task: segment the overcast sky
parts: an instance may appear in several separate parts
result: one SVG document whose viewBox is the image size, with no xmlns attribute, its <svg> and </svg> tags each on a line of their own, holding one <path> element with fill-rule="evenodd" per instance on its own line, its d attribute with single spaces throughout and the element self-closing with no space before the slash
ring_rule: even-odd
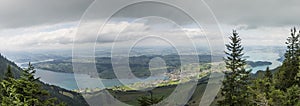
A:
<svg viewBox="0 0 300 106">
<path fill-rule="evenodd" d="M 93 0 L 8 0 L 0 0 L 0 51 L 13 51 L 18 50 L 22 51 L 35 50 L 59 50 L 72 49 L 73 39 L 77 30 L 81 18 Z M 233 29 L 237 29 L 242 39 L 244 45 L 259 45 L 257 46 L 268 45 L 283 46 L 286 38 L 289 34 L 290 28 L 294 26 L 299 27 L 300 20 L 300 16 L 299 12 L 300 8 L 300 0 L 241 0 L 204 0 L 210 8 L 218 21 L 225 37 L 228 37 Z M 160 34 L 172 36 L 173 40 L 184 45 L 184 41 L 180 40 L 182 30 L 188 32 L 190 38 L 196 41 L 201 41 L 200 45 L 205 45 L 206 41 L 205 36 L 214 36 L 219 29 L 197 30 L 194 24 L 185 21 L 181 13 L 166 7 L 145 6 L 141 9 L 137 8 L 130 8 L 126 11 L 116 16 L 114 20 L 111 20 L 103 30 L 101 38 L 97 42 L 102 46 L 109 45 L 113 42 L 122 44 L 126 44 L 126 41 L 131 40 L 137 36 L 153 34 L 148 32 L 155 31 Z M 87 25 L 80 25 L 86 31 L 75 41 L 83 44 L 88 43 L 94 43 L 96 34 L 88 32 L 97 26 L 97 20 L 105 21 L 105 17 L 101 17 L 102 12 L 97 19 L 91 18 L 91 23 Z M 146 19 L 135 19 L 142 14 L 151 16 L 150 12 L 170 16 L 177 23 L 173 25 L 156 17 L 157 21 L 148 21 L 154 18 Z M 185 2 L 178 0 L 183 5 L 194 6 L 196 2 L 190 2 L 194 0 L 188 0 Z M 156 46 L 161 43 L 152 43 L 156 40 L 144 40 L 143 44 L 147 44 Z M 190 11 L 199 12 L 199 17 L 204 10 L 193 9 Z M 116 33 L 120 33 L 120 29 L 123 29 L 120 37 L 116 40 Z M 216 24 L 208 24 L 205 26 L 216 26 Z M 107 5 L 107 7 L 118 8 L 111 5 Z M 106 0 L 101 1 L 104 5 Z M 161 12 L 156 10 L 161 8 Z M 171 14 L 165 14 L 166 11 Z M 117 0 L 112 2 L 119 2 Z M 178 27 L 177 24 L 182 26 Z"/>
</svg>

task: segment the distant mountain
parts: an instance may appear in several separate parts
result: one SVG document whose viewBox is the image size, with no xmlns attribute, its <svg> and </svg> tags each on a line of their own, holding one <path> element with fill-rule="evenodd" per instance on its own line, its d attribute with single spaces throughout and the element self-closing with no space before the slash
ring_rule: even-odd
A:
<svg viewBox="0 0 300 106">
<path fill-rule="evenodd" d="M 71 91 L 55 86 L 46 84 L 40 81 L 39 82 L 42 86 L 42 88 L 48 91 L 52 97 L 56 97 L 57 98 L 59 102 L 64 102 L 71 106 L 85 106 L 89 105 L 87 103 L 81 95 L 81 94 Z M 7 69 L 8 64 L 9 65 L 12 67 L 12 71 L 17 79 L 18 78 L 19 78 L 22 69 L 15 64 L 15 63 L 10 61 L 6 58 L 0 54 L 0 79 L 3 79 L 5 73 Z"/>
<path fill-rule="evenodd" d="M 151 74 L 149 70 L 149 63 L 151 59 L 158 57 L 162 58 L 165 62 L 167 67 L 167 71 L 170 72 L 179 67 L 182 65 L 181 62 L 185 63 L 189 63 L 190 60 L 196 56 L 192 55 L 143 55 L 141 56 L 135 56 L 129 57 L 129 64 L 130 67 L 134 75 L 138 77 L 146 77 L 151 75 Z M 113 70 L 111 59 L 111 57 L 97 57 L 95 58 L 96 62 L 96 66 L 98 73 L 99 74 L 90 73 L 84 69 L 86 67 L 81 67 L 82 69 L 81 68 L 82 71 L 76 73 L 88 74 L 92 76 L 90 77 L 99 77 L 103 79 L 111 79 L 116 78 L 116 77 Z M 51 71 L 58 72 L 73 73 L 73 67 L 72 58 L 71 57 L 67 59 L 66 58 L 58 59 L 52 61 L 42 62 L 34 64 L 33 64 L 36 68 L 43 69 Z M 222 56 L 201 55 L 198 55 L 199 61 L 199 63 L 206 63 L 217 62 L 222 61 Z M 86 66 L 91 65 L 90 61 L 86 61 L 84 59 L 74 63 L 84 66 Z M 128 58 L 128 57 L 121 57 L 124 58 Z"/>
</svg>

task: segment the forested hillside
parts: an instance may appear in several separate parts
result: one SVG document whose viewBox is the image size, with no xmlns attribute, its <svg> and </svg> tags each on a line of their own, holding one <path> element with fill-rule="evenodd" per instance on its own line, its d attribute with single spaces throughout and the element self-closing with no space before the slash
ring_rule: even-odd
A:
<svg viewBox="0 0 300 106">
<path fill-rule="evenodd" d="M 42 89 L 47 91 L 48 93 L 49 91 L 50 97 L 48 98 L 55 98 L 57 99 L 56 104 L 63 103 L 67 104 L 65 105 L 76 106 L 81 106 L 88 105 L 85 101 L 83 97 L 80 94 L 70 91 L 64 89 L 56 86 L 46 84 L 40 81 L 37 81 L 36 83 L 41 86 Z M 0 76 L 1 80 L 3 80 L 6 72 L 10 69 L 14 78 L 19 79 L 23 69 L 22 69 L 19 67 L 14 63 L 10 61 L 3 56 L 1 54 L 0 59 Z"/>
<path fill-rule="evenodd" d="M 19 77 L 20 75 L 20 71 L 18 71 L 22 69 L 20 68 L 14 63 L 10 61 L 0 54 L 0 78 L 3 79 L 3 77 L 5 73 L 5 72 L 10 64 L 11 68 L 11 69 L 15 76 L 15 77 Z"/>
<path fill-rule="evenodd" d="M 218 97 L 218 105 L 223 106 L 300 106 L 300 68 L 299 70 L 300 63 L 300 44 L 299 40 L 300 36 L 300 31 L 298 32 L 296 28 L 292 28 L 291 32 L 286 41 L 287 49 L 285 55 L 285 60 L 283 61 L 283 65 L 276 69 L 272 72 L 268 67 L 264 72 L 259 71 L 255 76 L 251 78 L 250 70 L 245 70 L 246 60 L 242 58 L 244 54 L 244 49 L 242 45 L 242 39 L 238 35 L 237 31 L 233 31 L 232 35 L 229 37 L 230 41 L 226 46 L 227 50 L 225 52 L 226 55 L 225 60 L 227 71 L 224 72 L 226 76 L 223 82 L 223 86 L 221 90 L 222 95 Z"/>
</svg>

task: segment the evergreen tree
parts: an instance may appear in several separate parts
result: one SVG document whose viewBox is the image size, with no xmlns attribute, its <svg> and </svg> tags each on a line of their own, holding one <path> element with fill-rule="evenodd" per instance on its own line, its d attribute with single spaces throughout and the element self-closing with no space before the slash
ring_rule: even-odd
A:
<svg viewBox="0 0 300 106">
<path fill-rule="evenodd" d="M 264 79 L 265 79 L 269 82 L 271 83 L 273 78 L 273 75 L 270 69 L 268 68 L 270 67 L 267 67 L 265 72 Z"/>
<path fill-rule="evenodd" d="M 264 88 L 265 86 L 264 91 L 266 95 L 266 98 L 269 99 L 270 98 L 271 88 L 273 85 L 273 77 L 272 73 L 269 68 L 268 66 L 265 72 L 264 79 L 263 79 L 265 83 L 264 86 Z"/>
<path fill-rule="evenodd" d="M 266 83 L 265 81 L 267 80 L 261 79 L 256 79 L 252 81 L 250 92 L 251 92 L 251 98 L 248 99 L 251 101 L 251 105 L 264 106 L 269 106 L 271 104 L 270 100 L 267 95 L 268 94 L 270 93 L 268 92 L 266 92 L 266 88 L 265 87 Z"/>
<path fill-rule="evenodd" d="M 14 76 L 10 65 L 8 65 L 7 68 L 7 70 L 5 74 L 5 79 L 12 78 L 14 78 Z"/>
<path fill-rule="evenodd" d="M 219 101 L 219 105 L 230 106 L 240 106 L 249 104 L 249 100 L 247 99 L 249 96 L 248 83 L 249 85 L 249 75 L 250 71 L 246 71 L 244 68 L 246 64 L 246 60 L 242 59 L 243 53 L 243 48 L 241 44 L 241 39 L 238 35 L 238 33 L 234 30 L 232 34 L 233 35 L 228 38 L 230 39 L 230 43 L 226 45 L 227 51 L 225 51 L 226 56 L 227 55 L 224 59 L 226 64 L 226 68 L 230 70 L 225 72 L 225 78 L 223 82 L 223 85 L 221 93 L 224 98 L 223 100 Z"/>
<path fill-rule="evenodd" d="M 54 98 L 50 98 L 49 100 L 49 93 L 45 90 L 42 89 L 40 84 L 38 82 L 39 78 L 34 78 L 34 75 L 36 71 L 32 65 L 33 64 L 29 63 L 28 68 L 27 68 L 22 71 L 22 73 L 21 77 L 19 81 L 21 86 L 18 86 L 21 94 L 22 94 L 26 97 L 25 98 L 23 98 L 27 100 L 29 104 L 34 105 L 41 105 L 39 106 L 46 105 L 54 105 Z"/>
<path fill-rule="evenodd" d="M 26 100 L 22 100 L 22 99 L 24 96 L 22 94 L 18 93 L 18 89 L 16 87 L 18 84 L 18 80 L 12 78 L 11 77 L 9 81 L 5 80 L 1 81 L 0 83 L 1 93 L 0 102 L 1 106 L 24 106 L 28 105 L 26 106 L 30 105 L 26 103 L 28 101 Z"/>
<path fill-rule="evenodd" d="M 251 100 L 253 105 L 268 106 L 274 103 L 272 101 L 271 94 L 272 92 L 275 88 L 273 84 L 273 77 L 272 73 L 269 69 L 269 67 L 267 67 L 264 75 L 263 78 L 257 78 L 253 80 L 251 86 L 250 90 L 251 94 L 251 98 L 248 100 Z"/>
<path fill-rule="evenodd" d="M 271 93 L 271 97 L 273 98 L 270 99 L 272 102 L 271 106 L 299 106 L 300 104 L 300 87 L 297 86 L 299 85 L 293 85 L 293 86 L 286 89 L 286 91 L 285 91 L 278 89 L 273 89 Z"/>
<path fill-rule="evenodd" d="M 8 77 L 10 79 L 8 80 L 4 80 L 0 82 L 0 87 L 1 95 L 0 100 L 1 105 L 6 106 L 51 106 L 55 105 L 55 100 L 54 98 L 50 98 L 48 93 L 47 91 L 42 89 L 41 86 L 38 81 L 38 78 L 34 78 L 34 75 L 35 71 L 33 66 L 29 63 L 29 64 L 28 68 L 24 69 L 22 72 L 21 78 L 20 79 L 16 79 Z"/>
<path fill-rule="evenodd" d="M 286 94 L 286 100 L 284 105 L 289 106 L 299 106 L 300 102 L 300 87 L 297 85 L 293 85 L 293 86 L 288 88 Z"/>
<path fill-rule="evenodd" d="M 271 87 L 270 100 L 272 104 L 270 105 L 275 106 L 299 106 L 300 104 L 300 91 L 299 84 L 300 84 L 298 79 L 299 77 L 299 63 L 300 49 L 299 44 L 300 32 L 297 34 L 296 28 L 292 28 L 291 31 L 291 35 L 287 40 L 286 45 L 287 43 L 287 49 L 285 55 L 285 60 L 284 60 L 282 65 L 277 72 L 273 81 L 275 83 L 276 87 L 275 89 L 275 87 Z M 271 81 L 271 86 L 275 85 Z"/>
<path fill-rule="evenodd" d="M 299 37 L 300 37 L 299 33 L 297 34 L 296 28 L 292 28 L 291 31 L 290 38 L 289 36 L 286 43 L 287 45 L 287 50 L 285 54 L 285 59 L 282 66 L 280 67 L 279 71 L 276 76 L 277 76 L 277 87 L 283 90 L 285 90 L 290 87 L 297 83 L 295 79 L 297 74 L 299 71 L 299 58 L 300 54 L 299 43 Z"/>
<path fill-rule="evenodd" d="M 279 89 L 273 89 L 271 93 L 271 98 L 272 96 L 271 101 L 271 106 L 286 106 L 284 105 L 286 101 L 286 97 L 285 92 Z"/>
<path fill-rule="evenodd" d="M 299 87 L 300 85 L 300 71 L 299 71 L 296 77 L 296 82 L 298 85 Z"/>
</svg>

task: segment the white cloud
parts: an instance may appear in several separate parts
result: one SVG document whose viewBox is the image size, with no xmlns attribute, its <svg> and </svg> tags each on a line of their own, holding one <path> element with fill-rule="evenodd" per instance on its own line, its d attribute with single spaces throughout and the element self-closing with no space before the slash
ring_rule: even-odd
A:
<svg viewBox="0 0 300 106">
<path fill-rule="evenodd" d="M 0 32 L 0 39 L 0 49 L 5 50 L 17 50 L 40 49 L 61 49 L 72 48 L 73 40 L 77 29 L 75 21 L 74 23 L 56 24 L 54 25 L 24 28 L 14 29 L 16 30 L 8 31 L 8 30 Z M 132 40 L 137 40 L 136 38 L 140 36 L 145 36 L 153 34 L 153 31 L 154 30 L 149 29 L 149 25 L 145 25 L 144 23 L 131 23 L 123 21 L 119 22 L 108 23 L 106 27 L 102 31 L 98 38 L 97 43 L 101 45 L 108 43 L 119 42 L 117 43 L 124 42 Z M 154 31 L 157 35 L 158 34 L 163 37 L 172 36 L 172 39 L 176 41 L 176 43 L 180 43 L 185 44 L 183 43 L 187 41 L 181 41 L 181 37 L 185 36 L 182 32 L 184 31 L 189 34 L 188 37 L 195 39 L 205 39 L 202 34 L 202 32 L 194 28 L 175 29 L 171 27 L 160 31 Z M 95 43 L 97 34 L 90 32 L 90 28 L 91 29 L 96 27 L 98 23 L 94 22 L 84 26 L 81 26 L 85 32 L 80 35 L 76 35 L 76 38 L 75 42 L 84 44 L 85 43 Z M 153 43 L 153 39 L 152 41 L 142 44 L 148 45 L 159 44 L 161 43 Z M 7 36 L 3 34 L 11 35 L 12 36 Z M 120 31 L 120 37 L 118 35 Z"/>
<path fill-rule="evenodd" d="M 0 31 L 0 50 L 24 50 L 39 49 L 43 50 L 52 49 L 72 49 L 73 39 L 75 37 L 75 33 L 77 29 L 75 21 L 71 23 L 64 23 L 52 25 L 44 26 L 38 26 L 26 28 L 20 28 L 13 30 L 8 30 Z M 222 42 L 222 38 L 219 38 L 213 30 L 220 30 L 218 29 L 200 30 L 196 28 L 187 27 L 182 29 L 175 28 L 171 26 L 163 26 L 163 24 L 158 24 L 165 29 L 151 29 L 152 27 L 147 24 L 143 23 L 131 23 L 125 21 L 117 22 L 108 23 L 106 27 L 103 30 L 97 41 L 97 45 L 107 46 L 111 46 L 113 42 L 125 45 L 135 40 L 139 37 L 153 34 L 153 31 L 160 36 L 170 38 L 172 42 L 178 43 L 183 45 L 188 42 L 181 39 L 183 38 L 187 32 L 187 36 L 191 39 L 197 44 L 207 46 L 208 43 L 207 38 L 210 38 L 210 40 L 218 40 L 218 42 Z M 232 29 L 239 29 L 238 31 L 240 35 L 243 40 L 243 45 L 284 45 L 285 40 L 289 33 L 289 27 L 262 27 L 258 29 L 247 29 L 245 25 L 240 25 L 236 26 L 223 24 L 222 27 L 223 31 L 225 31 L 225 39 L 227 43 L 227 37 L 231 35 Z M 76 42 L 84 44 L 87 43 L 95 43 L 97 34 L 90 32 L 90 29 L 94 28 L 99 23 L 93 22 L 82 27 L 85 33 L 76 36 Z M 142 45 L 155 46 L 163 45 L 162 41 L 157 39 L 150 39 L 148 40 L 143 40 Z M 117 40 L 116 38 L 120 31 L 120 35 L 121 34 Z M 183 30 L 186 33 L 182 33 Z"/>
<path fill-rule="evenodd" d="M 279 27 L 262 27 L 255 29 L 251 29 L 243 28 L 246 26 L 242 25 L 238 25 L 236 26 L 230 25 L 222 25 L 222 28 L 224 32 L 225 30 L 224 34 L 226 42 L 228 42 L 228 38 L 231 34 L 232 36 L 232 30 L 235 29 L 236 29 L 242 39 L 242 41 L 243 45 L 248 46 L 285 46 L 285 42 L 287 37 L 290 36 L 290 27 L 283 26 Z"/>
<path fill-rule="evenodd" d="M 21 50 L 40 49 L 49 49 L 50 47 L 54 47 L 53 49 L 57 49 L 54 46 L 63 46 L 58 48 L 63 48 L 64 44 L 71 43 L 72 43 L 73 34 L 72 32 L 74 29 L 74 27 L 64 28 L 60 28 L 56 29 L 57 25 L 52 25 L 54 26 L 43 26 L 30 28 L 26 28 L 16 29 L 15 32 L 11 31 L 7 32 L 3 32 L 8 35 L 2 36 L 0 36 L 0 46 L 2 50 Z M 47 31 L 50 28 L 55 30 Z M 19 31 L 21 32 L 16 32 Z"/>
</svg>

